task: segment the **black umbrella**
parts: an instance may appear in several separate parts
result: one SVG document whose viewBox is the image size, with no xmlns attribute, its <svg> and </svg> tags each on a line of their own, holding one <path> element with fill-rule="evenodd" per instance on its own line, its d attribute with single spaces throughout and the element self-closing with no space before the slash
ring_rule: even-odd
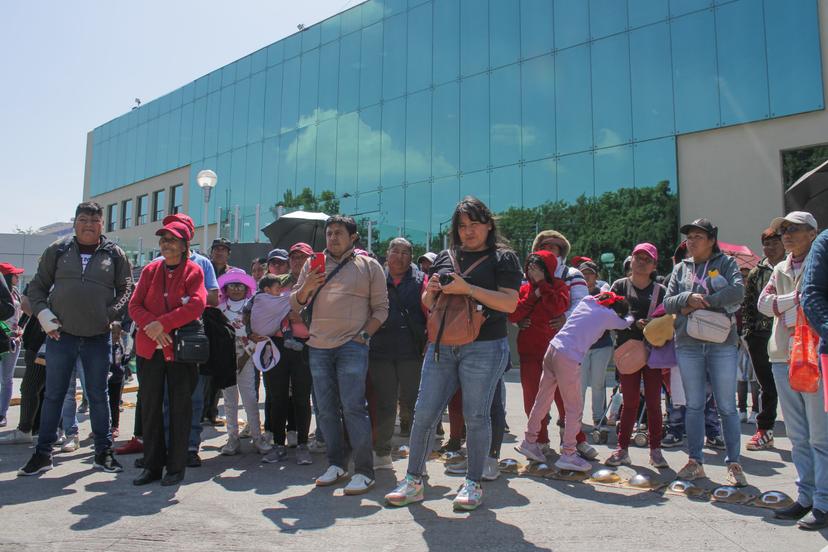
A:
<svg viewBox="0 0 828 552">
<path fill-rule="evenodd" d="M 785 192 L 786 206 L 786 211 L 798 210 L 807 211 L 814 215 L 820 228 L 828 228 L 828 160 L 802 176 Z"/>
<path fill-rule="evenodd" d="M 324 226 L 329 216 L 324 213 L 300 211 L 295 211 L 281 216 L 275 221 L 261 230 L 268 237 L 275 248 L 288 249 L 297 242 L 306 242 L 316 251 L 322 251 L 325 246 Z"/>
</svg>

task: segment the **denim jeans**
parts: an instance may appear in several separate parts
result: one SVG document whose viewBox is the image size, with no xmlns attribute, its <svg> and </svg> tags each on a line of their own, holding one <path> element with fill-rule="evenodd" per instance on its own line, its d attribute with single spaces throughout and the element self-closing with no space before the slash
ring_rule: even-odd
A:
<svg viewBox="0 0 828 552">
<path fill-rule="evenodd" d="M 14 351 L 10 351 L 0 362 L 0 418 L 5 418 L 9 407 L 13 389 L 13 377 L 14 371 L 22 346 L 19 341 Z"/>
<path fill-rule="evenodd" d="M 83 370 L 82 363 L 79 358 L 76 363 L 75 369 L 72 374 L 64 401 L 61 416 L 61 426 L 66 436 L 73 436 L 78 434 L 77 404 L 76 397 L 78 376 L 82 379 Z M 82 388 L 86 387 L 82 385 Z"/>
<path fill-rule="evenodd" d="M 667 400 L 667 407 L 668 419 L 665 428 L 665 434 L 669 433 L 679 438 L 683 438 L 685 434 L 685 423 L 686 407 L 683 405 L 673 405 L 671 400 Z M 712 394 L 708 392 L 705 404 L 704 416 L 705 436 L 710 439 L 716 438 L 721 436 L 721 425 L 717 407 Z"/>
<path fill-rule="evenodd" d="M 318 421 L 324 433 L 329 464 L 347 470 L 348 456 L 352 454 L 356 472 L 374 479 L 371 427 L 365 392 L 368 367 L 368 346 L 354 341 L 349 341 L 342 345 L 331 349 L 309 348 L 309 360 L 315 394 L 319 406 Z M 347 444 L 343 430 L 347 433 Z"/>
<path fill-rule="evenodd" d="M 703 463 L 704 429 L 705 424 L 704 413 L 707 395 L 707 383 L 709 379 L 722 424 L 723 436 L 726 447 L 726 462 L 739 462 L 741 429 L 736 406 L 736 385 L 738 351 L 736 345 L 709 343 L 684 345 L 677 347 L 676 353 L 686 398 L 686 429 L 690 459 Z"/>
<path fill-rule="evenodd" d="M 608 363 L 613 353 L 613 347 L 603 347 L 588 350 L 581 363 L 582 401 L 585 397 L 586 391 L 590 387 L 592 391 L 591 400 L 591 404 L 592 420 L 597 423 L 602 417 L 606 408 L 606 379 Z"/>
<path fill-rule="evenodd" d="M 57 429 L 64 401 L 77 360 L 80 359 L 84 367 L 91 424 L 94 437 L 96 454 L 112 448 L 107 381 L 109 370 L 109 357 L 111 345 L 111 333 L 88 337 L 81 337 L 61 332 L 59 341 L 47 337 L 46 348 L 46 381 L 37 447 L 37 452 L 51 456 L 52 446 L 57 438 Z"/>
<path fill-rule="evenodd" d="M 778 400 L 781 407 L 788 437 L 792 444 L 792 459 L 797 472 L 798 503 L 804 506 L 812 506 L 822 511 L 828 511 L 828 415 L 824 408 L 823 387 L 824 383 L 821 377 L 817 393 L 803 393 L 795 391 L 790 387 L 788 376 L 788 365 L 784 363 L 773 363 L 772 368 Z"/>
<path fill-rule="evenodd" d="M 491 407 L 496 388 L 505 371 L 509 354 L 508 341 L 504 338 L 490 341 L 478 341 L 462 346 L 440 346 L 439 362 L 434 359 L 434 344 L 429 344 L 425 356 L 410 442 L 408 473 L 417 477 L 421 476 L 427 458 L 431 451 L 431 439 L 448 403 L 459 387 L 462 391 L 463 411 L 466 427 L 468 459 L 467 478 L 474 481 L 481 481 L 483 468 L 491 445 Z"/>
</svg>

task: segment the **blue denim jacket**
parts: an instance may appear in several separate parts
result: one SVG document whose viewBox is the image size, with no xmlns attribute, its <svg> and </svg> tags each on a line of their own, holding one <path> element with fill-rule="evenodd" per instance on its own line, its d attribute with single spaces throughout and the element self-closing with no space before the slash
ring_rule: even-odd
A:
<svg viewBox="0 0 828 552">
<path fill-rule="evenodd" d="M 807 258 L 801 288 L 801 305 L 810 325 L 821 335 L 819 353 L 828 353 L 828 346 L 826 342 L 828 335 L 828 230 L 821 233 L 813 243 Z"/>
</svg>

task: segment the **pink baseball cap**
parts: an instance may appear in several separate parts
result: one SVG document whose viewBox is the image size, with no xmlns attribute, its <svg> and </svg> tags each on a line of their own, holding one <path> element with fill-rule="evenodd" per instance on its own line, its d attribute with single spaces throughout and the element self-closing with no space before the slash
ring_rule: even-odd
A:
<svg viewBox="0 0 828 552">
<path fill-rule="evenodd" d="M 632 252 L 633 257 L 637 253 L 641 252 L 645 253 L 651 257 L 654 261 L 658 261 L 658 252 L 656 247 L 652 244 L 648 242 L 644 242 L 635 246 Z"/>
<path fill-rule="evenodd" d="M 290 253 L 298 251 L 306 255 L 311 256 L 314 254 L 312 247 L 308 244 L 304 242 L 299 242 L 294 244 L 294 245 L 290 247 Z"/>
</svg>

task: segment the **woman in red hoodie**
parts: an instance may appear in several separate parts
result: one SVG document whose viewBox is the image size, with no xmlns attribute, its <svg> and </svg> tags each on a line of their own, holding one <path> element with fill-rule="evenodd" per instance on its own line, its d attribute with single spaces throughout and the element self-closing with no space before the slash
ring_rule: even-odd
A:
<svg viewBox="0 0 828 552">
<path fill-rule="evenodd" d="M 539 250 L 529 255 L 525 267 L 527 282 L 520 288 L 517 308 L 509 317 L 510 322 L 517 323 L 527 318 L 530 324 L 520 330 L 517 339 L 518 352 L 520 357 L 520 371 L 526 416 L 530 413 L 537 395 L 544 355 L 555 332 L 548 322 L 565 313 L 570 305 L 570 289 L 562 279 L 553 277 L 558 266 L 556 257 L 551 251 Z M 536 442 L 542 446 L 549 444 L 548 428 L 549 416 L 545 416 Z"/>
<path fill-rule="evenodd" d="M 174 330 L 198 319 L 204 311 L 207 296 L 201 268 L 189 259 L 189 240 L 193 237 L 189 226 L 175 220 L 157 231 L 162 259 L 151 263 L 144 268 L 129 304 L 129 313 L 136 325 L 135 349 L 137 356 L 139 383 L 141 387 L 143 436 L 144 440 L 144 470 L 133 482 L 137 486 L 161 479 L 161 485 L 175 485 L 183 479 L 187 459 L 188 441 L 192 411 L 191 395 L 197 383 L 198 373 L 196 364 L 175 362 L 174 357 L 172 335 Z M 166 444 L 163 419 L 163 405 L 166 385 L 169 398 L 169 445 Z M 164 466 L 167 474 L 161 477 Z"/>
</svg>

